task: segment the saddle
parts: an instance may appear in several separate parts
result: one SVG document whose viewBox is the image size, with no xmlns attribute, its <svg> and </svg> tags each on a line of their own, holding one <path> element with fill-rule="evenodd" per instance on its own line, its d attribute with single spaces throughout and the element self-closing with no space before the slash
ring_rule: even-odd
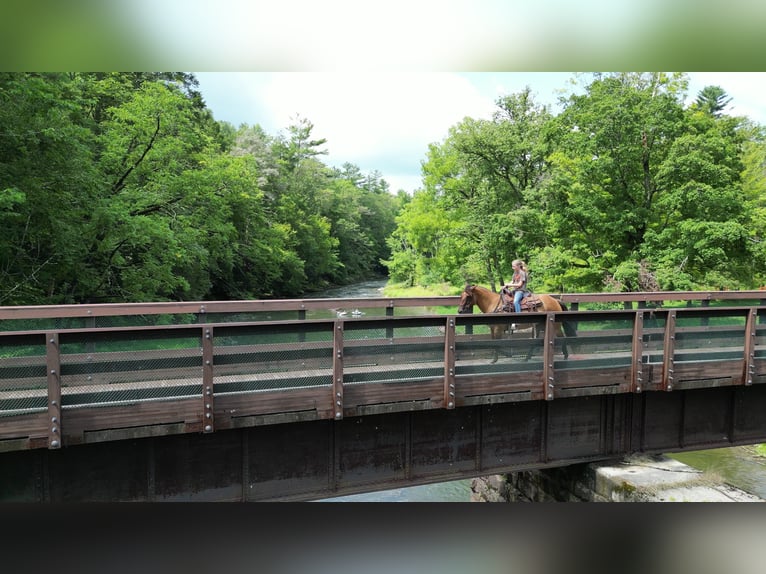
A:
<svg viewBox="0 0 766 574">
<path fill-rule="evenodd" d="M 522 313 L 535 311 L 538 307 L 542 306 L 542 302 L 539 297 L 532 293 L 531 291 L 525 290 L 524 295 L 520 303 Z M 513 304 L 513 295 L 510 290 L 503 288 L 501 291 L 502 305 L 501 312 L 515 312 L 515 308 Z"/>
</svg>

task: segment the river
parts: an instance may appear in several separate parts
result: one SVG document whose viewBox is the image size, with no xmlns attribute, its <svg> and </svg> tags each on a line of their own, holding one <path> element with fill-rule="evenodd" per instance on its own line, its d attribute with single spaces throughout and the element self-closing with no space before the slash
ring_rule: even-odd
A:
<svg viewBox="0 0 766 574">
<path fill-rule="evenodd" d="M 681 453 L 667 453 L 672 457 L 687 465 L 718 476 L 724 481 L 740 489 L 766 500 L 766 457 L 757 456 L 753 447 L 743 446 Z M 327 502 L 469 502 L 471 497 L 470 479 L 410 487 L 324 499 Z M 306 296 L 320 298 L 369 298 L 384 297 L 382 291 L 387 282 L 383 279 L 363 282 L 345 287 L 335 288 Z"/>
</svg>

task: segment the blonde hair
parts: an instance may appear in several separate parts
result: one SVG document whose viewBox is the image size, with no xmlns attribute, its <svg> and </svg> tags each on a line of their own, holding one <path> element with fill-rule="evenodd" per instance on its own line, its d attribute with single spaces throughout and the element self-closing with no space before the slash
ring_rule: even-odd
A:
<svg viewBox="0 0 766 574">
<path fill-rule="evenodd" d="M 515 259 L 517 260 L 512 261 L 512 266 L 517 265 L 518 265 L 521 270 L 526 272 L 527 271 L 525 262 L 519 259 Z"/>
</svg>

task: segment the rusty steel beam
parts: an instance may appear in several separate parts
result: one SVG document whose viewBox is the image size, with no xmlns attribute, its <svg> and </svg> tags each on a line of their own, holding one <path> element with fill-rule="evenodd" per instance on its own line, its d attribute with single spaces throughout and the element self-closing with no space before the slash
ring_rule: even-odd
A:
<svg viewBox="0 0 766 574">
<path fill-rule="evenodd" d="M 454 409 L 456 405 L 456 399 L 455 354 L 455 344 L 456 336 L 455 321 L 453 317 L 446 320 L 444 345 L 444 357 L 445 361 L 444 372 L 444 393 L 443 400 L 445 408 L 450 409 Z"/>
<path fill-rule="evenodd" d="M 215 394 L 214 373 L 214 348 L 213 344 L 214 330 L 213 326 L 203 327 L 202 342 L 202 419 L 202 431 L 209 434 L 215 430 L 214 407 Z"/>
<path fill-rule="evenodd" d="M 98 502 L 131 501 L 253 501 L 308 500 L 494 474 L 619 458 L 639 452 L 649 454 L 724 447 L 766 441 L 766 385 L 728 387 L 568 398 L 408 412 L 242 428 L 206 434 L 185 434 L 91 444 L 56 450 L 42 449 L 0 453 L 0 501 Z"/>
<path fill-rule="evenodd" d="M 331 397 L 334 413 L 334 418 L 338 420 L 343 418 L 344 399 L 343 392 L 344 388 L 343 381 L 344 350 L 343 339 L 344 341 L 343 321 L 337 319 L 334 323 L 333 336 L 333 370 L 332 374 Z"/>
<path fill-rule="evenodd" d="M 641 393 L 644 379 L 643 364 L 643 350 L 644 346 L 643 342 L 644 312 L 640 311 L 635 314 L 632 342 L 631 361 L 632 367 L 630 389 L 632 392 Z"/>
<path fill-rule="evenodd" d="M 754 308 L 749 310 L 746 321 L 742 373 L 742 384 L 747 385 L 752 385 L 755 371 L 756 326 L 757 316 L 757 309 Z"/>
<path fill-rule="evenodd" d="M 48 388 L 47 389 L 47 412 L 49 421 L 48 428 L 48 448 L 53 449 L 61 448 L 62 444 L 61 415 L 61 365 L 59 343 L 59 338 L 57 333 L 54 332 L 46 334 L 47 345 L 46 348 L 46 364 Z"/>
<path fill-rule="evenodd" d="M 669 310 L 666 320 L 663 350 L 662 386 L 665 391 L 671 391 L 673 388 L 675 370 L 674 365 L 675 341 L 676 317 L 676 310 Z"/>
</svg>

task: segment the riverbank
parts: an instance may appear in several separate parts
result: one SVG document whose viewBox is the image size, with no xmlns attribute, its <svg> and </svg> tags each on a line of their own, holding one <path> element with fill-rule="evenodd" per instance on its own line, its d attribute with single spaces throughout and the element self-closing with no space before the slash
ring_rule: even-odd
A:
<svg viewBox="0 0 766 574">
<path fill-rule="evenodd" d="M 473 479 L 471 501 L 478 502 L 764 502 L 759 497 L 729 484 L 718 474 L 688 466 L 670 457 L 637 455 L 619 461 L 588 463 L 553 469 L 526 471 Z"/>
<path fill-rule="evenodd" d="M 444 283 L 426 286 L 410 286 L 388 282 L 383 289 L 384 296 L 393 298 L 400 297 L 421 297 L 444 296 L 450 296 L 459 295 L 463 289 L 463 286 L 456 287 L 450 284 Z"/>
</svg>

